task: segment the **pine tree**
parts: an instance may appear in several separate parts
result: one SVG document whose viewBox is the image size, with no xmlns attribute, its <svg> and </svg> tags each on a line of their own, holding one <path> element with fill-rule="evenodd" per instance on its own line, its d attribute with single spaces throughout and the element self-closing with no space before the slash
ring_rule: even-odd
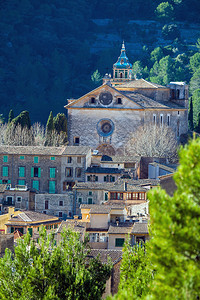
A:
<svg viewBox="0 0 200 300">
<path fill-rule="evenodd" d="M 59 133 L 63 132 L 67 134 L 67 119 L 64 113 L 59 113 L 56 115 L 57 116 L 53 118 L 54 126 L 54 127 L 57 132 L 58 133 Z"/>
<path fill-rule="evenodd" d="M 179 156 L 180 165 L 174 177 L 177 188 L 172 198 L 163 190 L 159 189 L 155 189 L 149 192 L 148 196 L 150 203 L 152 239 L 150 241 L 150 259 L 156 271 L 155 278 L 152 283 L 152 287 L 150 292 L 151 296 L 150 299 L 199 299 L 200 295 L 200 233 L 199 235 L 200 222 L 200 139 L 194 139 L 180 151 Z"/>
<path fill-rule="evenodd" d="M 14 118 L 14 113 L 12 109 L 11 109 L 9 113 L 8 119 L 8 123 L 10 123 Z"/>
<path fill-rule="evenodd" d="M 39 233 L 38 246 L 30 237 L 29 233 L 22 239 L 18 240 L 14 253 L 7 249 L 4 257 L 0 259 L 0 298 L 5 300 L 10 299 L 16 300 L 21 299 L 67 299 L 71 300 L 75 299 L 90 300 L 95 299 L 100 300 L 105 288 L 106 281 L 110 276 L 112 267 L 110 263 L 104 265 L 97 259 L 88 258 L 89 251 L 85 242 L 80 241 L 80 234 L 69 229 L 61 233 L 62 237 L 59 244 L 55 246 L 54 234 L 47 235 L 46 231 L 43 227 Z"/>
<path fill-rule="evenodd" d="M 190 99 L 190 104 L 188 118 L 189 127 L 192 131 L 194 129 L 193 118 L 193 105 L 192 96 Z"/>
</svg>

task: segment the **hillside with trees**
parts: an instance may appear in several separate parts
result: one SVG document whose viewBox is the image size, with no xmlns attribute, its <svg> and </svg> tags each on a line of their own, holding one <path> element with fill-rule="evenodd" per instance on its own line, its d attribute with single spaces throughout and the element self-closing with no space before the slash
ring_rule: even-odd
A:
<svg viewBox="0 0 200 300">
<path fill-rule="evenodd" d="M 0 84 L 1 112 L 7 122 L 9 110 L 14 108 L 17 114 L 25 110 L 29 111 L 33 121 L 47 122 L 46 121 L 51 110 L 55 116 L 58 112 L 65 113 L 63 106 L 67 103 L 67 98 L 78 97 L 100 84 L 99 78 L 107 72 L 112 72 L 112 65 L 119 55 L 122 40 L 125 40 L 128 58 L 133 64 L 134 77 L 142 77 L 161 84 L 167 84 L 170 80 L 185 81 L 191 85 L 191 92 L 194 96 L 193 106 L 195 111 L 199 97 L 199 52 L 200 4 L 198 0 L 171 0 L 164 2 L 157 0 L 152 2 L 148 0 L 100 1 L 77 0 L 77 1 L 24 0 L 20 1 L 0 1 L 0 32 L 1 36 L 0 51 L 1 55 L 0 66 Z M 198 110 L 194 112 L 194 125 L 197 126 Z"/>
</svg>

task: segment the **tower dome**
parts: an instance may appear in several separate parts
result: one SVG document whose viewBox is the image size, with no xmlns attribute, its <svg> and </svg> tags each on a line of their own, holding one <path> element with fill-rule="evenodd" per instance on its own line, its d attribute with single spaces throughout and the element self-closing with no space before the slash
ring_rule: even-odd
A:
<svg viewBox="0 0 200 300">
<path fill-rule="evenodd" d="M 133 64 L 129 63 L 128 57 L 126 56 L 126 52 L 124 42 L 122 44 L 121 52 L 120 56 L 119 56 L 117 61 L 113 66 L 113 80 L 116 81 L 124 81 L 131 80 L 132 70 L 132 65 Z"/>
</svg>

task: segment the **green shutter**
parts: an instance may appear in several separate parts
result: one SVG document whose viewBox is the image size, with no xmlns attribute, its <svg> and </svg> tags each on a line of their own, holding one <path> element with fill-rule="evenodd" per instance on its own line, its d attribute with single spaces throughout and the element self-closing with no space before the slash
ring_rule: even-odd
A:
<svg viewBox="0 0 200 300">
<path fill-rule="evenodd" d="M 0 180 L 0 184 L 2 184 L 2 180 Z"/>
<path fill-rule="evenodd" d="M 34 177 L 34 168 L 32 166 L 31 171 L 31 177 Z"/>
<path fill-rule="evenodd" d="M 51 157 L 50 160 L 55 160 L 55 157 Z"/>
<path fill-rule="evenodd" d="M 38 168 L 38 177 L 41 177 L 41 168 Z"/>
<path fill-rule="evenodd" d="M 20 160 L 21 158 L 23 161 L 24 157 L 25 156 L 20 156 Z"/>
<path fill-rule="evenodd" d="M 33 188 L 39 191 L 39 181 L 37 180 L 33 180 L 32 185 Z"/>
<path fill-rule="evenodd" d="M 19 177 L 25 177 L 25 167 L 19 167 Z"/>
<path fill-rule="evenodd" d="M 11 180 L 8 180 L 8 184 L 11 184 Z"/>
<path fill-rule="evenodd" d="M 8 156 L 3 156 L 3 162 L 8 162 Z"/>
<path fill-rule="evenodd" d="M 18 180 L 18 184 L 21 185 L 25 185 L 25 180 Z"/>
<path fill-rule="evenodd" d="M 38 163 L 39 159 L 36 155 L 34 158 L 34 163 Z"/>
<path fill-rule="evenodd" d="M 55 178 L 55 168 L 50 168 L 50 178 Z"/>
<path fill-rule="evenodd" d="M 32 228 L 28 228 L 28 231 L 31 237 L 32 237 L 33 229 Z"/>
<path fill-rule="evenodd" d="M 54 194 L 55 192 L 55 181 L 49 181 L 49 193 L 50 193 Z"/>
<path fill-rule="evenodd" d="M 8 167 L 7 166 L 3 166 L 2 172 L 3 170 L 2 174 L 3 172 L 2 176 L 8 177 Z"/>
<path fill-rule="evenodd" d="M 88 204 L 92 204 L 93 200 L 92 198 L 88 198 Z"/>
</svg>

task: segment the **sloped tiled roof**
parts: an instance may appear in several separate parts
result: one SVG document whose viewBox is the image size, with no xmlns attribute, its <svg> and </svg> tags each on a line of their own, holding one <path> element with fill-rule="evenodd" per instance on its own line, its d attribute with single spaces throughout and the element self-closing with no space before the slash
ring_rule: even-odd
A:
<svg viewBox="0 0 200 300">
<path fill-rule="evenodd" d="M 80 208 L 83 209 L 90 209 L 90 213 L 95 214 L 106 214 L 110 213 L 111 209 L 117 209 L 115 210 L 120 209 L 118 210 L 124 209 L 125 205 L 119 205 L 115 204 L 111 205 L 108 205 L 104 204 L 106 205 L 100 204 L 102 205 L 88 204 L 82 204 Z"/>
<path fill-rule="evenodd" d="M 106 182 L 104 183 L 88 182 L 77 182 L 74 186 L 73 188 L 76 189 L 90 189 L 99 190 L 103 190 L 107 191 L 114 183 L 110 183 Z"/>
<path fill-rule="evenodd" d="M 91 149 L 90 147 L 86 146 L 67 146 L 62 153 L 62 155 L 84 155 L 88 154 L 88 153 Z"/>
<path fill-rule="evenodd" d="M 0 146 L 0 154 L 6 154 L 31 155 L 61 155 L 65 148 L 64 146 L 62 147 L 54 147 L 36 146 Z"/>
<path fill-rule="evenodd" d="M 138 222 L 134 223 L 134 225 L 132 229 L 132 233 L 135 234 L 149 234 L 148 227 L 148 223 L 143 223 Z"/>
<path fill-rule="evenodd" d="M 122 258 L 122 251 L 120 250 L 102 249 L 91 249 L 91 251 L 88 255 L 88 258 L 95 258 L 99 256 L 100 261 L 103 263 L 107 263 L 108 261 L 108 257 L 110 257 L 113 264 L 115 264 L 119 262 Z"/>
<path fill-rule="evenodd" d="M 119 223 L 118 227 L 117 224 L 111 224 L 109 227 L 108 234 L 127 234 L 132 232 L 133 224 L 134 223 Z"/>
<path fill-rule="evenodd" d="M 107 161 L 101 160 L 102 163 L 117 163 L 132 162 L 136 162 L 140 161 L 141 157 L 137 156 L 130 156 L 126 155 L 128 156 L 111 156 L 111 159 L 113 160 Z"/>
<path fill-rule="evenodd" d="M 119 86 L 119 90 L 122 86 L 122 88 L 151 88 L 155 89 L 160 88 L 165 88 L 167 87 L 158 84 L 152 83 L 143 79 L 138 79 L 134 80 L 128 81 L 123 84 L 120 84 Z M 115 87 L 118 88 L 118 86 Z"/>
<path fill-rule="evenodd" d="M 8 221 L 11 222 L 18 222 L 29 223 L 34 222 L 47 221 L 52 220 L 56 221 L 57 219 L 59 222 L 59 218 L 57 217 L 45 214 L 33 211 L 25 211 L 23 212 L 18 214 L 18 215 L 11 217 L 12 218 Z"/>
<path fill-rule="evenodd" d="M 110 168 L 94 167 L 88 167 L 86 171 L 86 173 L 90 173 L 103 174 L 120 174 L 121 172 L 122 171 L 117 168 Z"/>
<path fill-rule="evenodd" d="M 83 234 L 86 230 L 86 223 L 84 222 L 79 221 L 75 220 L 71 220 L 69 221 L 62 221 L 62 222 L 58 228 L 57 233 L 61 233 L 62 232 L 64 228 L 69 228 L 69 227 L 73 230 L 80 233 L 81 234 Z"/>
<path fill-rule="evenodd" d="M 0 193 L 2 193 L 6 190 L 7 184 L 0 184 Z"/>
</svg>

